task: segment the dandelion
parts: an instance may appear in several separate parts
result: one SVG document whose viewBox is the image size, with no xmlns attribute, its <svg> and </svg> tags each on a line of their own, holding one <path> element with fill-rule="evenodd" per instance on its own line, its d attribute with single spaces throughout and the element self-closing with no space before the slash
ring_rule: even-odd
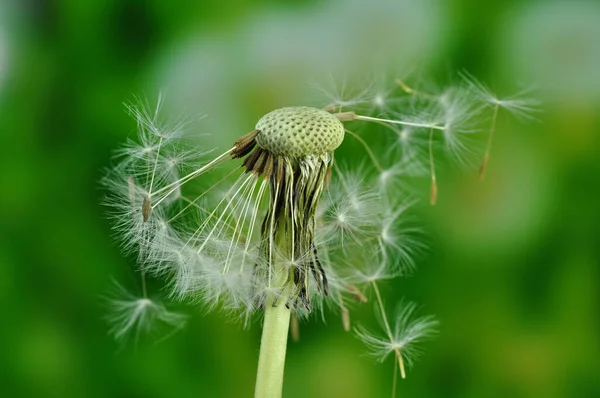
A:
<svg viewBox="0 0 600 398">
<path fill-rule="evenodd" d="M 183 122 L 162 123 L 160 115 L 161 97 L 151 112 L 146 103 L 127 106 L 138 124 L 139 140 L 130 142 L 117 154 L 116 163 L 103 180 L 110 193 L 106 201 L 124 250 L 136 253 L 144 296 L 113 301 L 113 334 L 118 338 L 131 331 L 146 330 L 152 320 L 178 329 L 182 319 L 147 297 L 146 277 L 164 279 L 170 299 L 201 304 L 207 309 L 219 309 L 248 323 L 256 312 L 263 314 L 263 328 L 255 393 L 257 397 L 275 397 L 281 394 L 287 338 L 290 327 L 294 341 L 300 337 L 299 322 L 315 313 L 338 312 L 344 330 L 352 330 L 351 312 L 354 305 L 367 302 L 370 294 L 374 292 L 387 339 L 383 340 L 358 327 L 358 333 L 368 346 L 381 354 L 397 353 L 401 375 L 405 377 L 404 361 L 410 363 L 418 350 L 415 345 L 430 336 L 436 323 L 431 317 L 410 321 L 414 308 L 409 304 L 389 322 L 377 284 L 414 271 L 417 256 L 424 250 L 423 234 L 409 214 L 414 201 L 402 188 L 401 177 L 423 171 L 422 162 L 431 164 L 431 179 L 435 183 L 434 143 L 456 158 L 468 157 L 468 146 L 462 136 L 474 133 L 470 128 L 486 107 L 468 87 L 448 89 L 437 95 L 419 93 L 402 83 L 373 97 L 365 90 L 358 90 L 358 98 L 332 95 L 324 108 L 301 106 L 276 109 L 260 118 L 253 129 L 239 138 L 223 152 L 189 150 Z M 357 141 L 369 162 L 346 159 L 343 168 L 334 158 L 335 151 L 347 140 Z M 389 153 L 381 156 L 370 146 L 374 139 L 355 130 L 370 124 L 385 127 L 379 140 L 388 142 Z M 385 109 L 385 116 L 371 114 Z M 362 103 L 368 111 L 358 111 Z M 424 162 L 422 154 L 430 154 Z"/>
</svg>

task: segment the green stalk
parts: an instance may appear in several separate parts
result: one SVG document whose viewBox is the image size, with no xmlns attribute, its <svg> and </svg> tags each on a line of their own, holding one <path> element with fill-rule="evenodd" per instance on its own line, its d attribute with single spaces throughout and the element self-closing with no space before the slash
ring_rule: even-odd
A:
<svg viewBox="0 0 600 398">
<path fill-rule="evenodd" d="M 256 383 L 255 392 L 255 398 L 274 398 L 281 397 L 282 393 L 285 360 L 291 311 L 284 305 L 287 298 L 280 295 L 277 306 L 272 306 L 273 298 L 270 299 L 266 305 L 264 319 Z"/>
<path fill-rule="evenodd" d="M 255 398 L 278 398 L 282 396 L 282 392 L 285 362 L 287 344 L 291 314 L 291 310 L 287 308 L 286 303 L 290 295 L 289 288 L 284 287 L 288 277 L 285 267 L 274 258 L 271 270 L 273 285 L 283 288 L 275 297 L 272 293 L 265 301 L 264 319 L 255 390 Z M 290 238 L 290 234 L 286 234 L 286 228 L 292 228 L 288 220 L 282 220 L 278 228 L 278 232 L 275 244 L 281 253 L 288 253 L 293 243 L 285 240 Z M 277 300 L 274 307 L 274 300 Z"/>
</svg>

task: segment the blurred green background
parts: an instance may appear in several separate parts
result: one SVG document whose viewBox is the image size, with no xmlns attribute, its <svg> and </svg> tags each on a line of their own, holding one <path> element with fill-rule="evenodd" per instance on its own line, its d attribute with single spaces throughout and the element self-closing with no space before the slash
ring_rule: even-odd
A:
<svg viewBox="0 0 600 398">
<path fill-rule="evenodd" d="M 110 290 L 111 277 L 132 288 L 137 285 L 131 262 L 120 254 L 104 214 L 98 180 L 110 161 L 111 151 L 135 133 L 135 123 L 126 115 L 122 103 L 142 94 L 152 99 L 164 89 L 169 114 L 210 115 L 197 127 L 200 134 L 215 134 L 223 144 L 248 131 L 262 114 L 279 106 L 306 104 L 307 81 L 318 81 L 331 74 L 371 75 L 415 73 L 441 80 L 465 68 L 501 93 L 512 93 L 520 84 L 536 83 L 543 106 L 537 124 L 501 118 L 485 182 L 477 181 L 476 170 L 461 171 L 446 167 L 439 171 L 440 196 L 436 208 L 427 206 L 427 181 L 422 181 L 423 204 L 417 208 L 432 248 L 413 277 L 388 283 L 384 290 L 389 302 L 402 296 L 416 301 L 441 321 L 441 334 L 425 346 L 425 354 L 398 387 L 398 397 L 600 397 L 600 388 L 600 36 L 600 2 L 573 1 L 361 1 L 159 1 L 107 0 L 103 1 L 3 0 L 0 6 L 0 396 L 7 397 L 246 397 L 252 396 L 260 333 L 258 324 L 246 331 L 223 316 L 189 306 L 190 325 L 163 343 L 120 346 L 108 336 L 102 297 Z M 333 314 L 325 325 L 317 319 L 301 327 L 301 341 L 289 346 L 284 393 L 286 397 L 389 397 L 393 363 L 377 364 L 365 357 L 363 344 L 342 330 L 339 319 Z M 370 304 L 352 314 L 370 325 L 372 308 Z"/>
</svg>

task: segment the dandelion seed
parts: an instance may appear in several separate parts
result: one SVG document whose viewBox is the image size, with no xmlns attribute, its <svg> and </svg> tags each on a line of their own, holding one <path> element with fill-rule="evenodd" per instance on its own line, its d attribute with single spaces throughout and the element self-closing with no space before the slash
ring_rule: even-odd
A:
<svg viewBox="0 0 600 398">
<path fill-rule="evenodd" d="M 503 109 L 520 119 L 534 120 L 533 114 L 538 111 L 539 102 L 526 96 L 532 90 L 524 90 L 512 96 L 502 99 L 497 96 L 484 84 L 476 79 L 467 72 L 463 72 L 461 76 L 467 85 L 468 89 L 472 91 L 483 103 L 493 108 L 493 113 L 488 135 L 488 139 L 485 152 L 479 170 L 479 179 L 483 180 L 489 159 L 493 136 L 495 132 L 499 109 Z"/>
<path fill-rule="evenodd" d="M 173 312 L 167 310 L 163 304 L 152 300 L 146 297 L 137 297 L 128 293 L 125 289 L 116 284 L 116 292 L 113 298 L 109 300 L 110 310 L 110 314 L 107 319 L 111 325 L 110 332 L 116 340 L 125 341 L 130 337 L 137 341 L 142 334 L 158 333 L 163 328 L 165 332 L 163 339 L 183 328 L 187 320 L 186 316 Z"/>
<path fill-rule="evenodd" d="M 384 335 L 374 333 L 362 326 L 356 328 L 357 335 L 367 347 L 370 355 L 381 363 L 391 354 L 395 355 L 400 371 L 401 377 L 406 379 L 406 365 L 411 366 L 421 353 L 420 349 L 417 344 L 430 339 L 437 334 L 437 328 L 440 324 L 431 316 L 415 318 L 416 305 L 412 303 L 400 303 L 392 319 L 394 323 L 390 323 L 384 309 L 380 294 L 376 284 L 373 285 L 377 298 L 381 325 L 384 330 Z"/>
<path fill-rule="evenodd" d="M 533 98 L 529 97 L 533 90 L 532 88 L 523 90 L 513 95 L 503 98 L 499 97 L 486 85 L 467 72 L 463 71 L 460 75 L 467 85 L 468 89 L 472 91 L 482 102 L 489 106 L 504 109 L 516 117 L 527 120 L 535 120 L 534 114 L 539 112 L 539 108 L 540 102 Z"/>
</svg>

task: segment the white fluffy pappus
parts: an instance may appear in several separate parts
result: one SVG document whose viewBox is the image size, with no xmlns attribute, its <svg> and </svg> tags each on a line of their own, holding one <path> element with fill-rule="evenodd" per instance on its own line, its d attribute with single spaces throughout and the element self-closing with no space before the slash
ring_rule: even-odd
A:
<svg viewBox="0 0 600 398">
<path fill-rule="evenodd" d="M 187 321 L 187 316 L 169 310 L 160 302 L 144 296 L 136 296 L 128 292 L 119 284 L 115 283 L 113 294 L 107 300 L 109 307 L 109 313 L 107 320 L 111 326 L 109 332 L 117 341 L 126 342 L 129 338 L 137 341 L 144 335 L 148 335 L 163 336 L 160 338 L 165 338 L 183 328 Z"/>
<path fill-rule="evenodd" d="M 393 324 L 388 323 L 388 316 L 383 312 L 375 311 L 379 316 L 379 322 L 383 332 L 375 333 L 362 326 L 356 328 L 357 337 L 367 346 L 369 355 L 382 363 L 390 354 L 394 354 L 400 369 L 401 377 L 405 379 L 405 364 L 411 367 L 422 351 L 418 344 L 434 337 L 437 333 L 439 322 L 432 316 L 415 317 L 417 306 L 411 302 L 400 302 L 395 312 L 389 318 L 393 320 Z"/>
</svg>

